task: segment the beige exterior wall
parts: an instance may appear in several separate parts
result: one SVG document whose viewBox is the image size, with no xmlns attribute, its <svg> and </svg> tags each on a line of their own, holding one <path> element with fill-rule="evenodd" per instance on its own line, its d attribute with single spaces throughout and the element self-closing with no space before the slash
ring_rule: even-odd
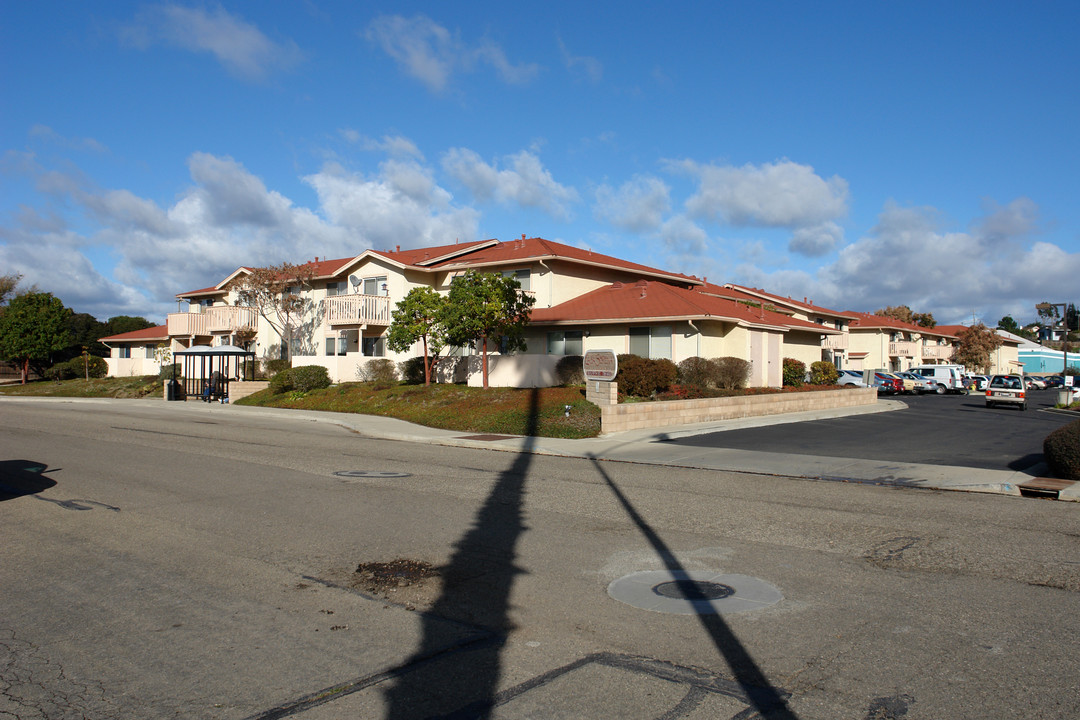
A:
<svg viewBox="0 0 1080 720">
<path fill-rule="evenodd" d="M 105 359 L 107 366 L 107 376 L 117 378 L 151 375 L 157 375 L 161 369 L 161 364 L 151 355 L 148 359 L 146 347 L 156 348 L 159 343 L 129 343 L 117 344 L 110 349 L 110 356 Z M 131 358 L 121 358 L 121 347 L 130 347 Z"/>
<path fill-rule="evenodd" d="M 793 330 L 784 335 L 782 358 L 794 358 L 804 363 L 809 371 L 811 364 L 822 360 L 822 351 L 819 333 L 812 333 Z"/>
</svg>

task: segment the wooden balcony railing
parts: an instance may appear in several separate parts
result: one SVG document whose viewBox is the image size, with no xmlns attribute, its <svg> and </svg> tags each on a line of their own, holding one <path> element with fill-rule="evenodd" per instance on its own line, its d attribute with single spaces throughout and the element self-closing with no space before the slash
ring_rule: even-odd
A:
<svg viewBox="0 0 1080 720">
<path fill-rule="evenodd" d="M 849 337 L 847 333 L 835 335 L 825 335 L 822 341 L 822 348 L 834 350 L 847 350 L 849 346 Z"/>
<path fill-rule="evenodd" d="M 913 342 L 908 341 L 906 342 L 889 342 L 889 355 L 893 357 L 916 357 L 919 346 Z"/>
<path fill-rule="evenodd" d="M 216 332 L 232 332 L 244 327 L 257 327 L 258 318 L 255 308 L 232 306 L 204 307 L 200 312 L 170 313 L 167 317 L 167 328 L 169 336 L 207 336 Z"/>
<path fill-rule="evenodd" d="M 948 345 L 922 345 L 921 350 L 923 359 L 948 359 L 952 356 L 953 347 Z"/>
<path fill-rule="evenodd" d="M 391 321 L 391 311 L 390 298 L 385 296 L 352 294 L 329 297 L 326 302 L 326 322 L 330 325 L 389 325 Z"/>
</svg>

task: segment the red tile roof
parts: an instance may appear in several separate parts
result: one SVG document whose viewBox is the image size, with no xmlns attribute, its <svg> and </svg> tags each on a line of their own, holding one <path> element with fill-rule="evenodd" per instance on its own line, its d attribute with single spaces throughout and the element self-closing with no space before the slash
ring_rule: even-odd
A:
<svg viewBox="0 0 1080 720">
<path fill-rule="evenodd" d="M 677 319 L 726 321 L 746 326 L 803 330 L 824 334 L 835 334 L 839 331 L 777 313 L 701 292 L 698 288 L 683 288 L 660 282 L 641 280 L 635 283 L 617 283 L 597 289 L 551 308 L 533 309 L 530 321 L 534 325 L 576 323 L 592 324 L 616 322 L 642 322 L 650 320 L 672 320 Z"/>
<path fill-rule="evenodd" d="M 119 334 L 112 336 L 100 338 L 99 341 L 104 342 L 122 342 L 126 341 L 130 342 L 154 340 L 161 340 L 163 341 L 168 339 L 167 325 L 163 325 Z"/>
<path fill-rule="evenodd" d="M 740 297 L 769 300 L 775 305 L 797 308 L 805 313 L 812 313 L 848 319 L 853 317 L 852 313 L 838 311 L 818 306 L 806 298 L 802 302 L 789 297 L 783 297 L 760 289 L 741 286 L 732 283 L 728 283 L 722 286 L 716 286 L 709 284 L 710 292 L 714 288 L 719 288 L 720 294 L 726 292 Z"/>
<path fill-rule="evenodd" d="M 955 338 L 955 334 L 947 328 L 959 327 L 963 326 L 936 326 L 932 328 L 927 328 L 914 324 L 905 322 L 889 317 L 868 313 L 849 311 L 845 314 L 856 317 L 849 326 L 850 330 L 867 329 L 893 329 L 919 333 L 923 335 L 928 335 Z"/>
</svg>

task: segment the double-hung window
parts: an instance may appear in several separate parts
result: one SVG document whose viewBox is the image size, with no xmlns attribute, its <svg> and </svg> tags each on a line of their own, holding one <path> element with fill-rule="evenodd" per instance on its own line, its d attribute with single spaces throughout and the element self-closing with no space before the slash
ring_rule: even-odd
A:
<svg viewBox="0 0 1080 720">
<path fill-rule="evenodd" d="M 388 295 L 388 280 L 387 276 L 379 276 L 377 277 L 369 277 L 363 279 L 363 294 L 370 295 L 384 296 Z"/>
<path fill-rule="evenodd" d="M 118 352 L 118 357 L 124 359 L 131 359 L 131 347 L 127 345 L 124 345 L 117 348 Z"/>
<path fill-rule="evenodd" d="M 531 271 L 527 268 L 525 269 L 512 270 L 500 272 L 502 276 L 515 279 L 518 281 L 521 290 L 526 292 L 531 290 Z"/>
<path fill-rule="evenodd" d="M 347 281 L 341 281 L 339 282 L 331 282 L 327 284 L 326 291 L 327 297 L 330 297 L 347 294 L 348 290 L 347 289 L 348 285 Z"/>
<path fill-rule="evenodd" d="M 583 332 L 579 330 L 568 330 L 566 331 L 552 331 L 547 333 L 547 353 L 553 355 L 583 355 Z"/>
</svg>

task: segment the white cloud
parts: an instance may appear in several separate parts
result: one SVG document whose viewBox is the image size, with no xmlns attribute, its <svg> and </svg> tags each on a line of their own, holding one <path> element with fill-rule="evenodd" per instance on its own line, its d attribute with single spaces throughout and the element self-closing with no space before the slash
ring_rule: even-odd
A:
<svg viewBox="0 0 1080 720">
<path fill-rule="evenodd" d="M 524 207 L 537 208 L 556 218 L 570 219 L 570 205 L 579 201 L 577 190 L 557 183 L 535 154 L 525 150 L 504 159 L 509 168 L 500 169 L 494 164 L 488 164 L 474 151 L 463 148 L 454 148 L 443 155 L 442 164 L 444 170 L 459 182 L 466 186 L 476 199 L 483 202 L 493 200 L 503 204 L 514 204 Z"/>
<path fill-rule="evenodd" d="M 826 222 L 819 225 L 795 229 L 788 246 L 790 251 L 810 257 L 818 257 L 831 253 L 843 238 L 843 230 L 835 222 Z"/>
<path fill-rule="evenodd" d="M 603 79 L 603 64 L 597 59 L 590 56 L 576 56 L 572 54 L 561 38 L 557 38 L 557 43 L 566 69 L 573 74 L 583 77 L 593 84 L 597 84 Z"/>
<path fill-rule="evenodd" d="M 663 215 L 670 210 L 670 188 L 660 179 L 649 176 L 637 176 L 615 189 L 603 183 L 596 189 L 596 204 L 594 211 L 597 217 L 607 220 L 617 227 L 634 232 L 652 232 L 659 228 L 663 221 Z"/>
<path fill-rule="evenodd" d="M 812 167 L 783 160 L 758 166 L 748 164 L 742 167 L 703 165 L 688 160 L 668 163 L 669 170 L 685 172 L 698 179 L 699 185 L 697 192 L 685 202 L 690 216 L 741 226 L 755 226 L 797 228 L 815 226 L 843 217 L 848 213 L 848 183 L 837 175 L 826 180 L 815 173 Z"/>
<path fill-rule="evenodd" d="M 424 15 L 408 18 L 398 15 L 385 15 L 372 20 L 363 35 L 366 39 L 376 45 L 397 62 L 407 74 L 417 79 L 434 92 L 444 92 L 454 71 L 472 71 L 477 64 L 485 64 L 493 68 L 504 81 L 513 84 L 525 84 L 538 74 L 540 67 L 532 63 L 516 64 L 509 61 L 505 53 L 498 45 L 486 40 L 473 47 L 467 46 L 446 28 Z"/>
<path fill-rule="evenodd" d="M 348 143 L 359 145 L 363 150 L 381 152 L 391 157 L 404 157 L 422 160 L 424 156 L 415 143 L 406 137 L 385 135 L 380 139 L 370 138 L 353 129 L 340 129 L 339 133 Z"/>
<path fill-rule="evenodd" d="M 665 222 L 660 230 L 661 237 L 669 248 L 683 255 L 700 256 L 706 254 L 708 237 L 706 231 L 684 215 L 678 215 Z"/>
<path fill-rule="evenodd" d="M 194 52 L 212 54 L 232 75 L 248 80 L 262 80 L 274 70 L 291 68 L 302 59 L 302 53 L 293 41 L 275 43 L 256 27 L 219 7 L 210 11 L 169 4 L 142 13 L 135 23 L 123 29 L 121 34 L 124 39 L 143 49 L 157 43 L 167 44 Z"/>
</svg>

